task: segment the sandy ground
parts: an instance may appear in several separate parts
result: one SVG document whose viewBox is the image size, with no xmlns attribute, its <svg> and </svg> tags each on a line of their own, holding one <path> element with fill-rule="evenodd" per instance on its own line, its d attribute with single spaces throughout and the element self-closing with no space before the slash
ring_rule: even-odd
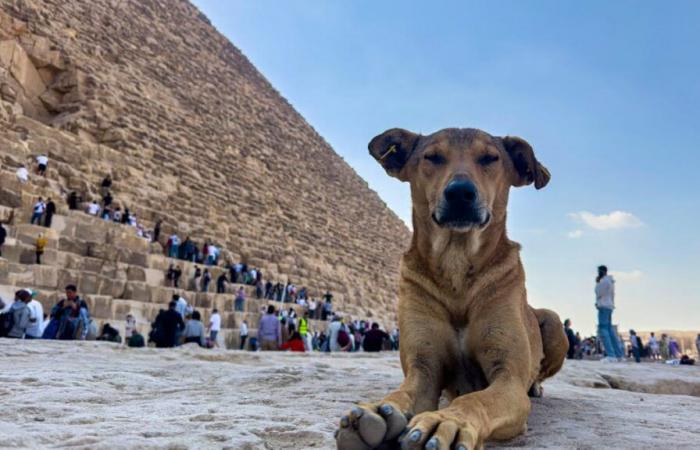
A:
<svg viewBox="0 0 700 450">
<path fill-rule="evenodd" d="M 334 449 L 333 433 L 339 415 L 355 401 L 379 398 L 400 383 L 402 376 L 397 354 L 308 355 L 205 350 L 190 346 L 173 350 L 127 349 L 109 343 L 90 343 L 0 340 L 0 448 L 174 448 L 289 449 Z M 700 367 L 672 367 L 661 364 L 608 363 L 579 361 L 566 364 L 564 370 L 545 385 L 545 398 L 534 400 L 527 434 L 505 443 L 491 444 L 488 448 L 700 448 Z M 653 394 L 660 391 L 675 395 Z"/>
</svg>

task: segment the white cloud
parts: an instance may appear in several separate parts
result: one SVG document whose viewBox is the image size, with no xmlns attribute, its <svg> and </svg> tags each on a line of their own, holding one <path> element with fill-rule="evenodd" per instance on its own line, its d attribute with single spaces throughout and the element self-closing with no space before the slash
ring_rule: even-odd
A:
<svg viewBox="0 0 700 450">
<path fill-rule="evenodd" d="M 611 274 L 616 280 L 621 281 L 631 282 L 640 280 L 643 276 L 643 272 L 639 270 L 633 270 L 628 272 L 622 271 L 610 271 Z"/>
<path fill-rule="evenodd" d="M 567 233 L 567 237 L 571 239 L 576 239 L 580 238 L 583 234 L 583 231 L 579 229 L 577 229 Z"/>
<path fill-rule="evenodd" d="M 636 228 L 642 226 L 643 222 L 633 214 L 625 211 L 614 211 L 608 214 L 604 214 L 596 215 L 587 211 L 579 211 L 581 212 L 569 213 L 568 216 L 577 221 L 582 222 L 588 226 L 596 230 L 606 230 L 630 228 Z"/>
</svg>

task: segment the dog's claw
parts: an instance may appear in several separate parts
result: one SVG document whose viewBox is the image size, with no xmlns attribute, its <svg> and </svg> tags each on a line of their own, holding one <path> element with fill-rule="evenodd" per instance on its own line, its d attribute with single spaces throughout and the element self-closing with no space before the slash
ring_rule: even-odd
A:
<svg viewBox="0 0 700 450">
<path fill-rule="evenodd" d="M 427 450 L 439 450 L 439 444 L 438 440 L 434 437 L 433 437 L 426 443 L 425 448 Z"/>
<path fill-rule="evenodd" d="M 421 438 L 422 434 L 420 430 L 413 430 L 409 435 L 408 439 L 412 442 L 418 442 Z"/>
<path fill-rule="evenodd" d="M 380 407 L 380 411 L 383 416 L 388 416 L 392 414 L 393 412 L 393 407 L 390 405 L 384 405 Z"/>
<path fill-rule="evenodd" d="M 340 426 L 343 428 L 347 428 L 349 425 L 349 419 L 347 416 L 343 416 L 340 420 Z"/>
</svg>

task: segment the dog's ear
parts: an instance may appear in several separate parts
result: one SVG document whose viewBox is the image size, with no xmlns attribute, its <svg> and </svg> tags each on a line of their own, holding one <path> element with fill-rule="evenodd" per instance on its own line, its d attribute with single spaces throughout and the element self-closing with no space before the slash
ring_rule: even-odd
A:
<svg viewBox="0 0 700 450">
<path fill-rule="evenodd" d="M 516 187 L 528 185 L 534 183 L 536 189 L 541 189 L 547 185 L 551 177 L 550 172 L 536 158 L 533 150 L 529 143 L 522 138 L 508 136 L 501 139 L 506 151 L 512 160 L 515 171 L 512 185 Z"/>
<path fill-rule="evenodd" d="M 408 176 L 403 169 L 413 152 L 420 137 L 419 135 L 403 129 L 394 128 L 386 131 L 372 139 L 368 146 L 370 154 L 379 162 L 389 175 L 397 178 L 402 181 L 408 181 Z"/>
</svg>

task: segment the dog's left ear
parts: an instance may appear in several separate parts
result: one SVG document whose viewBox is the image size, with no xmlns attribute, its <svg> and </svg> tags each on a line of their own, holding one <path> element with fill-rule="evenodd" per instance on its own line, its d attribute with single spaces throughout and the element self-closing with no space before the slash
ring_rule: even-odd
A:
<svg viewBox="0 0 700 450">
<path fill-rule="evenodd" d="M 413 152 L 420 137 L 419 135 L 404 129 L 395 128 L 386 131 L 372 139 L 368 146 L 370 154 L 379 162 L 389 175 L 397 178 L 402 181 L 408 181 L 409 176 L 404 169 L 410 157 Z"/>
<path fill-rule="evenodd" d="M 536 189 L 541 189 L 547 185 L 551 177 L 550 172 L 535 157 L 533 149 L 527 141 L 518 137 L 507 136 L 502 139 L 503 144 L 506 151 L 512 160 L 515 172 L 512 185 L 518 187 L 528 185 L 534 183 Z"/>
</svg>

